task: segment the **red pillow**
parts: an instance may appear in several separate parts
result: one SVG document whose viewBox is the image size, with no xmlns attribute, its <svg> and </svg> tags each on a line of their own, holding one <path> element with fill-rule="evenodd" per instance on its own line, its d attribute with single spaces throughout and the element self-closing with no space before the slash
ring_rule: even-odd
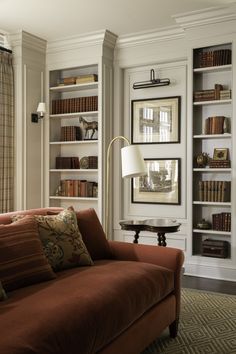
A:
<svg viewBox="0 0 236 354">
<path fill-rule="evenodd" d="M 82 235 L 83 240 L 87 248 L 90 255 L 93 260 L 103 259 L 107 259 L 112 258 L 112 256 L 109 244 L 107 240 L 101 224 L 94 209 L 91 208 L 82 210 L 76 212 L 77 216 L 77 220 L 79 229 Z"/>
<path fill-rule="evenodd" d="M 37 223 L 33 216 L 26 216 L 26 217 L 14 223 L 6 225 L 0 225 L 0 279 L 5 290 L 8 291 L 12 290 L 32 284 L 47 280 L 54 279 L 55 275 L 44 254 L 41 242 L 39 238 L 38 227 Z"/>
</svg>

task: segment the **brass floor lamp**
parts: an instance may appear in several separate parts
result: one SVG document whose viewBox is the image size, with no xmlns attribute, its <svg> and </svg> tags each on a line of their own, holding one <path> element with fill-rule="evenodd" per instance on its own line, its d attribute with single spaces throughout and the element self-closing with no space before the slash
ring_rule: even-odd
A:
<svg viewBox="0 0 236 354">
<path fill-rule="evenodd" d="M 138 145 L 131 145 L 130 141 L 126 137 L 122 136 L 115 136 L 110 142 L 107 149 L 106 166 L 106 193 L 105 216 L 105 234 L 108 239 L 108 231 L 109 209 L 109 191 L 110 169 L 110 154 L 111 148 L 113 144 L 116 140 L 122 140 L 126 142 L 128 146 L 124 146 L 121 150 L 122 178 L 129 178 L 141 176 L 147 173 L 144 161 L 141 155 Z"/>
</svg>

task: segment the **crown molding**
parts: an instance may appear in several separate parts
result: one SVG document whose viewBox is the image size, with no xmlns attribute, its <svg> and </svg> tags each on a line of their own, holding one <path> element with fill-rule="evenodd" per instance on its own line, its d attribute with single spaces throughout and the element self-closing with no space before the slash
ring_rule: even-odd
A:
<svg viewBox="0 0 236 354">
<path fill-rule="evenodd" d="M 139 32 L 127 35 L 120 36 L 117 40 L 117 45 L 116 43 L 117 48 L 120 48 L 136 46 L 152 43 L 165 41 L 170 40 L 174 40 L 179 39 L 184 37 L 184 33 L 183 29 L 182 29 L 177 26 L 169 26 L 171 27 L 166 27 L 164 28 L 151 30 L 147 31 Z"/>
<path fill-rule="evenodd" d="M 117 36 L 111 32 L 107 30 L 100 30 L 102 31 L 97 31 L 84 34 L 67 37 L 62 38 L 57 40 L 49 41 L 47 45 L 47 53 L 54 53 L 58 52 L 71 50 L 84 47 L 100 45 L 104 45 L 110 47 L 108 48 L 114 49 L 116 42 Z"/>
<path fill-rule="evenodd" d="M 185 13 L 173 15 L 172 17 L 181 28 L 185 30 L 196 27 L 201 26 L 208 25 L 236 20 L 236 4 L 231 4 L 224 7 L 212 7 L 201 10 L 193 11 Z"/>
<path fill-rule="evenodd" d="M 46 50 L 46 46 L 47 42 L 43 39 L 29 33 L 25 31 L 20 30 L 19 32 L 9 34 L 8 36 L 9 42 L 12 48 L 19 46 L 21 46 L 24 48 L 32 49 L 38 52 L 45 54 Z"/>
</svg>

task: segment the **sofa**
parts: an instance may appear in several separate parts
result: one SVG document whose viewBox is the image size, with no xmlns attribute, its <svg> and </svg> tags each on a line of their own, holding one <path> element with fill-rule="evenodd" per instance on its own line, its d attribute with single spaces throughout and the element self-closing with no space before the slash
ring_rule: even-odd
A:
<svg viewBox="0 0 236 354">
<path fill-rule="evenodd" d="M 28 246 L 24 246 L 24 237 L 27 242 L 36 229 L 31 219 L 38 215 L 53 217 L 61 213 L 63 208 L 42 208 L 16 212 L 0 214 L 0 281 L 4 278 L 4 271 L 7 261 L 1 263 L 1 259 L 5 259 L 9 247 L 15 252 L 16 243 L 23 250 L 29 249 L 35 254 L 35 258 L 27 256 L 27 261 L 32 262 L 21 273 L 29 275 L 28 283 L 21 278 L 13 280 L 14 276 L 22 266 L 22 260 L 18 258 L 13 278 L 7 273 L 6 278 L 10 283 L 2 281 L 3 288 L 8 284 L 12 285 L 5 291 L 7 298 L 0 302 L 1 333 L 0 340 L 0 354 L 90 354 L 94 353 L 105 354 L 137 354 L 141 352 L 162 333 L 165 328 L 169 327 L 170 336 L 174 338 L 177 334 L 180 309 L 181 271 L 184 258 L 182 251 L 174 248 L 120 242 L 107 240 L 101 225 L 94 209 L 75 211 L 78 228 L 93 263 L 86 265 L 82 265 L 53 270 L 44 255 L 37 253 L 33 247 L 33 242 L 39 241 L 35 238 Z M 36 279 L 28 274 L 35 266 L 36 258 L 41 260 Z M 26 217 L 28 224 L 18 220 L 14 226 L 14 216 Z M 23 237 L 20 228 L 27 234 Z M 13 229 L 16 236 L 12 239 Z M 43 278 L 47 272 L 48 279 Z"/>
</svg>

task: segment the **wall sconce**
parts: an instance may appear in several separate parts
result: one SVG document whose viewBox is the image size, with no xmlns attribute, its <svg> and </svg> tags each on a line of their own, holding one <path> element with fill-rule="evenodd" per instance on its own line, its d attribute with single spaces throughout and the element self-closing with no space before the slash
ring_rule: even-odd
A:
<svg viewBox="0 0 236 354">
<path fill-rule="evenodd" d="M 45 113 L 46 113 L 46 104 L 44 102 L 40 102 L 38 105 L 37 109 L 37 113 L 32 113 L 31 116 L 31 122 L 36 123 L 38 123 L 38 120 L 43 118 Z"/>
</svg>

